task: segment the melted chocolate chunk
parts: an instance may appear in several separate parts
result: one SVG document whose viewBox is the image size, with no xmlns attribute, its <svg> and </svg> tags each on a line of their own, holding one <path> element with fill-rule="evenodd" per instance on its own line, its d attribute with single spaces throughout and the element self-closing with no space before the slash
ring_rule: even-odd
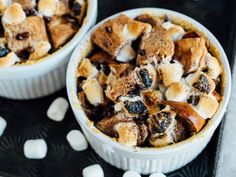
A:
<svg viewBox="0 0 236 177">
<path fill-rule="evenodd" d="M 171 123 L 171 116 L 169 112 L 163 112 L 165 111 L 161 112 L 156 115 L 155 115 L 147 120 L 149 128 L 149 130 L 150 130 L 152 134 L 160 133 L 164 133 L 170 125 Z"/>
<path fill-rule="evenodd" d="M 139 71 L 140 78 L 141 76 L 142 81 L 147 89 L 149 87 L 152 85 L 152 79 L 151 79 L 147 69 L 144 68 Z"/>
<path fill-rule="evenodd" d="M 146 106 L 141 102 L 143 101 L 134 101 L 136 102 L 125 101 L 124 104 L 125 104 L 125 108 L 127 109 L 129 113 L 136 114 L 145 114 L 147 113 L 147 109 Z"/>
<path fill-rule="evenodd" d="M 28 60 L 30 53 L 28 50 L 28 49 L 29 48 L 25 49 L 17 53 L 18 56 L 23 60 Z"/>
<path fill-rule="evenodd" d="M 193 105 L 195 106 L 199 103 L 200 99 L 200 96 L 198 95 L 191 95 L 187 100 L 188 103 Z"/>
<path fill-rule="evenodd" d="M 113 31 L 114 30 L 110 27 L 105 27 L 105 29 L 106 33 L 111 34 Z"/>
<path fill-rule="evenodd" d="M 26 16 L 37 16 L 38 15 L 37 11 L 33 8 L 31 9 L 29 9 L 25 10 Z"/>
<path fill-rule="evenodd" d="M 0 46 L 0 57 L 5 57 L 9 52 L 10 51 L 6 48 Z"/>
<path fill-rule="evenodd" d="M 48 23 L 52 22 L 51 21 L 51 17 L 43 16 L 45 17 L 43 17 L 45 22 Z"/>
<path fill-rule="evenodd" d="M 21 32 L 23 33 L 19 33 L 16 35 L 16 39 L 19 40 L 25 40 L 29 38 L 30 34 L 29 32 Z"/>
<path fill-rule="evenodd" d="M 197 89 L 201 92 L 203 92 L 209 94 L 211 87 L 208 81 L 206 76 L 202 74 L 199 79 L 199 81 L 198 81 L 194 83 L 193 82 L 193 87 Z"/>
<path fill-rule="evenodd" d="M 78 2 L 74 2 L 72 9 L 74 13 L 75 16 L 79 16 L 81 13 L 81 6 Z"/>
<path fill-rule="evenodd" d="M 138 52 L 139 55 L 144 56 L 146 53 L 145 49 L 140 49 Z"/>
</svg>

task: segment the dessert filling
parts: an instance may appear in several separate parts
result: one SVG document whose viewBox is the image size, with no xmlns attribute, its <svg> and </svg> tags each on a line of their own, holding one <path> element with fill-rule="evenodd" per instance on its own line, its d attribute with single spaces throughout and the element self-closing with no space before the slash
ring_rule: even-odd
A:
<svg viewBox="0 0 236 177">
<path fill-rule="evenodd" d="M 0 37 L 0 68 L 6 68 L 15 65 L 32 64 L 55 52 L 66 44 L 77 32 L 82 24 L 86 12 L 87 0 L 37 0 L 39 1 L 31 0 L 12 0 L 10 1 L 3 1 L 0 6 L 0 16 L 1 20 Z"/>
<path fill-rule="evenodd" d="M 77 69 L 78 97 L 85 112 L 89 118 L 101 132 L 114 139 L 125 146 L 156 147 L 165 146 L 182 141 L 201 131 L 207 123 L 214 115 L 218 108 L 222 97 L 221 92 L 221 82 L 222 68 L 220 63 L 209 47 L 209 43 L 205 36 L 196 31 L 188 29 L 164 17 L 159 17 L 148 14 L 142 14 L 134 19 L 121 15 L 113 19 L 107 21 L 96 29 L 92 35 L 92 41 L 95 47 L 93 51 L 85 58 L 83 58 Z M 2 51 L 3 55 L 8 52 Z"/>
</svg>

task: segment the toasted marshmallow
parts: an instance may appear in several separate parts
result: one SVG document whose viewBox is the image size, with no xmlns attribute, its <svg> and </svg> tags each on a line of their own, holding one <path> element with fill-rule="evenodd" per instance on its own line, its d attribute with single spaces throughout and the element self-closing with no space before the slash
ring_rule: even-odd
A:
<svg viewBox="0 0 236 177">
<path fill-rule="evenodd" d="M 124 62 L 128 62 L 135 58 L 136 54 L 134 50 L 130 45 L 126 45 L 126 46 L 121 49 L 120 49 L 119 53 L 116 58 L 117 61 Z"/>
<path fill-rule="evenodd" d="M 172 83 L 167 90 L 165 94 L 168 101 L 169 100 L 181 102 L 182 101 L 186 101 L 187 98 L 190 92 L 190 87 L 188 85 L 183 82 L 179 82 L 177 83 Z"/>
<path fill-rule="evenodd" d="M 199 71 L 196 72 L 192 74 L 189 74 L 186 78 L 186 82 L 194 89 L 199 92 L 208 94 L 212 93 L 215 89 L 215 87 L 216 87 L 214 82 L 208 75 L 203 72 Z"/>
<path fill-rule="evenodd" d="M 168 34 L 172 39 L 174 41 L 181 39 L 185 33 L 184 29 L 180 26 L 178 25 L 176 25 L 172 23 L 169 21 L 164 23 L 163 22 L 162 27 L 164 27 L 166 29 Z"/>
<path fill-rule="evenodd" d="M 172 133 L 165 133 L 161 135 L 154 135 L 149 138 L 149 142 L 152 146 L 156 147 L 160 147 L 168 145 L 174 142 L 174 140 L 171 134 Z"/>
<path fill-rule="evenodd" d="M 128 123 L 123 122 L 121 123 L 120 123 L 114 126 L 115 132 L 116 130 L 119 135 L 118 141 L 122 144 L 126 146 L 133 147 L 131 146 L 135 146 L 137 145 L 138 137 L 139 132 L 138 127 L 134 122 L 126 122 Z"/>
<path fill-rule="evenodd" d="M 162 93 L 160 91 L 156 90 L 149 90 L 141 92 L 141 96 L 144 103 L 148 110 L 149 115 L 153 115 L 156 114 L 159 110 L 160 112 L 160 108 L 158 103 L 163 99 Z"/>
<path fill-rule="evenodd" d="M 104 99 L 103 90 L 98 81 L 96 80 L 98 79 L 87 79 L 83 85 L 82 87 L 86 96 L 88 100 L 92 105 L 97 106 L 100 104 L 104 103 Z"/>
<path fill-rule="evenodd" d="M 212 118 L 212 117 L 215 113 L 217 110 L 219 106 L 219 104 L 215 97 L 211 95 L 202 95 L 200 98 L 200 99 L 197 105 L 192 108 L 196 109 L 194 110 L 197 111 L 199 115 L 206 119 L 208 118 Z"/>
<path fill-rule="evenodd" d="M 4 24 L 15 25 L 21 23 L 25 20 L 26 20 L 26 15 L 22 8 L 22 6 L 18 3 L 14 3 L 7 7 L 7 8 L 4 12 L 2 17 L 2 21 Z"/>
<path fill-rule="evenodd" d="M 222 73 L 222 69 L 220 65 L 218 60 L 215 57 L 211 56 L 212 55 L 208 53 L 206 56 L 206 62 L 208 69 L 207 73 L 209 77 L 210 76 L 213 79 L 217 79 L 218 76 Z"/>
<path fill-rule="evenodd" d="M 39 42 L 38 42 L 33 45 L 34 51 L 34 52 L 30 54 L 29 59 L 30 60 L 36 60 L 41 58 L 47 55 L 49 51 L 51 48 L 51 44 L 47 41 L 41 41 Z"/>
<path fill-rule="evenodd" d="M 159 65 L 158 69 L 158 73 L 160 78 L 164 85 L 164 86 L 168 86 L 173 83 L 175 82 L 179 82 L 180 81 L 183 74 L 184 73 L 183 68 L 183 67 L 180 63 L 176 62 L 177 63 L 168 63 Z"/>
<path fill-rule="evenodd" d="M 38 5 L 38 11 L 40 15 L 41 13 L 41 15 L 49 17 L 53 16 L 57 9 L 58 3 L 60 1 L 56 0 L 39 0 Z"/>
<path fill-rule="evenodd" d="M 4 13 L 3 12 L 7 7 L 10 3 L 10 0 L 0 0 L 0 14 Z"/>
<path fill-rule="evenodd" d="M 96 67 L 91 63 L 89 59 L 85 58 L 85 60 L 84 58 L 78 68 L 78 76 L 82 76 L 87 78 L 91 77 L 89 78 L 96 76 L 98 73 L 98 71 Z"/>
<path fill-rule="evenodd" d="M 154 89 L 157 87 L 158 78 L 157 80 L 157 72 L 154 66 L 150 64 L 147 65 L 139 67 L 141 68 L 136 68 L 135 71 L 135 76 L 137 80 L 138 84 L 141 88 L 145 88 Z"/>
<path fill-rule="evenodd" d="M 11 52 L 4 57 L 0 58 L 0 68 L 10 67 L 11 66 L 15 64 L 15 63 L 20 61 L 20 60 L 17 55 L 13 52 Z"/>
</svg>

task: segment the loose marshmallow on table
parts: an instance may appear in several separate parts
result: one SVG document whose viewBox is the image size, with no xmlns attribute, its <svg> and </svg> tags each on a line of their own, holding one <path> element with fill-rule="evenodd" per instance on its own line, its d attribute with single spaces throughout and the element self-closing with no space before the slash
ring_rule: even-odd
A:
<svg viewBox="0 0 236 177">
<path fill-rule="evenodd" d="M 71 147 L 76 151 L 82 151 L 87 149 L 88 148 L 88 144 L 83 134 L 78 130 L 72 130 L 67 134 L 66 138 Z"/>
<path fill-rule="evenodd" d="M 6 123 L 5 119 L 3 119 L 0 115 L 0 137 L 2 135 L 7 125 L 7 121 Z"/>
<path fill-rule="evenodd" d="M 155 173 L 149 176 L 150 177 L 165 177 L 167 176 L 162 173 Z"/>
<path fill-rule="evenodd" d="M 58 122 L 63 120 L 67 111 L 69 106 L 68 101 L 64 98 L 60 97 L 56 99 L 52 102 L 47 111 L 47 115 L 50 119 Z"/>
<path fill-rule="evenodd" d="M 94 165 L 92 165 L 87 167 L 83 169 L 82 173 L 83 177 L 104 177 L 104 173 L 103 170 L 100 165 L 96 164 Z"/>
<path fill-rule="evenodd" d="M 142 176 L 138 173 L 134 171 L 126 171 L 123 175 L 123 177 L 140 177 Z"/>
<path fill-rule="evenodd" d="M 30 140 L 27 140 L 24 145 L 24 153 L 25 157 L 29 158 L 30 159 L 42 159 L 46 156 L 47 152 L 47 145 L 44 139 L 37 139 L 33 140 L 34 139 Z"/>
</svg>

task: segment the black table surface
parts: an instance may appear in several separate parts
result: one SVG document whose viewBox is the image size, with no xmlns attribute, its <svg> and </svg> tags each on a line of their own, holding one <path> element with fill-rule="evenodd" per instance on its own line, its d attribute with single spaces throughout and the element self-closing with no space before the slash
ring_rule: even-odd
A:
<svg viewBox="0 0 236 177">
<path fill-rule="evenodd" d="M 67 112 L 66 117 L 62 122 L 54 122 L 47 118 L 46 111 L 52 101 L 59 96 L 67 98 L 65 89 L 62 90 L 50 96 L 39 99 L 27 101 L 17 101 L 0 98 L 0 115 L 6 119 L 7 123 L 7 127 L 4 133 L 0 138 L 0 175 L 7 177 L 82 177 L 81 173 L 83 168 L 89 165 L 100 163 L 105 173 L 105 177 L 121 177 L 124 172 L 111 166 L 98 157 L 90 147 L 86 151 L 80 152 L 76 152 L 71 148 L 66 140 L 66 134 L 73 129 L 81 129 L 75 119 L 71 109 Z M 156 7 L 169 9 L 177 11 L 187 15 L 197 20 L 205 26 L 215 35 L 222 45 L 228 57 L 232 68 L 234 61 L 235 42 L 236 22 L 236 8 L 234 0 L 151 0 L 99 0 L 98 13 L 98 21 L 118 12 L 129 9 L 143 7 Z M 211 141 L 203 152 L 194 160 L 191 163 L 180 169 L 167 175 L 169 177 L 214 177 L 217 166 L 217 159 L 220 148 L 221 133 L 224 127 L 223 122 L 214 135 Z M 39 160 L 30 160 L 24 157 L 23 150 L 23 144 L 28 139 L 35 139 L 42 138 L 46 140 L 48 147 L 48 152 L 46 158 Z"/>
</svg>

